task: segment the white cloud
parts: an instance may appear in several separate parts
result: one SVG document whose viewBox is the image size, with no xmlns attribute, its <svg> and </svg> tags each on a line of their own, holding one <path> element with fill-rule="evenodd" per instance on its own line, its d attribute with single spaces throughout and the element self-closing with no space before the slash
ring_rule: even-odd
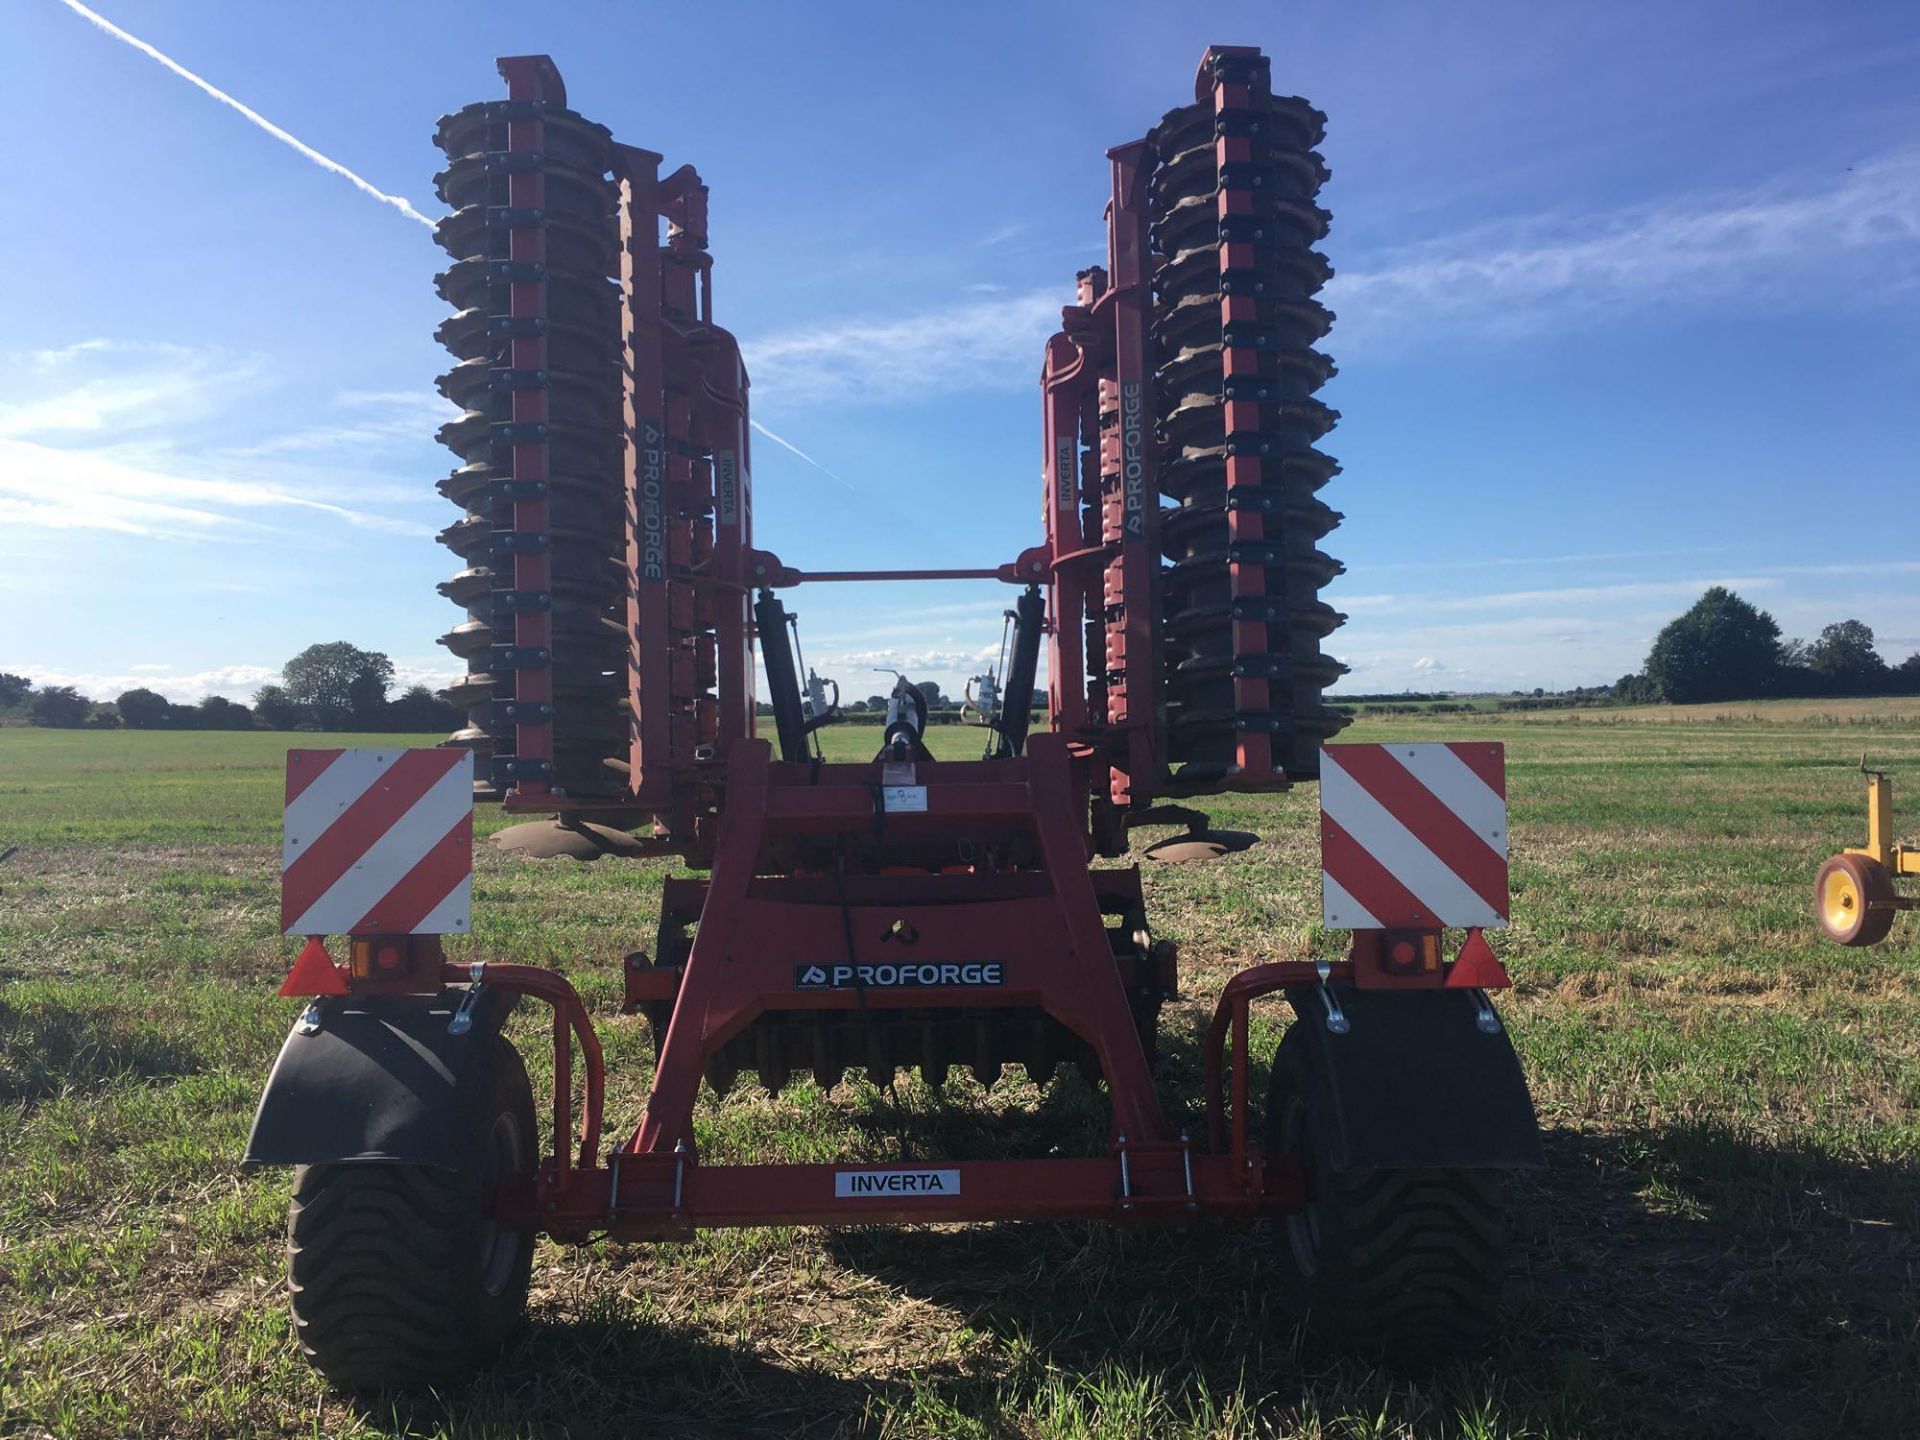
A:
<svg viewBox="0 0 1920 1440">
<path fill-rule="evenodd" d="M 823 652 L 817 659 L 814 668 L 830 663 L 853 674 L 887 671 L 905 673 L 914 678 L 939 674 L 958 674 L 992 661 L 998 654 L 998 644 L 990 644 L 971 649 L 962 648 L 948 649 L 933 648 L 907 649 L 882 648 Z"/>
<path fill-rule="evenodd" d="M 411 392 L 345 392 L 335 397 L 335 405 L 350 412 L 341 423 L 290 431 L 247 446 L 233 448 L 223 453 L 244 457 L 320 451 L 350 447 L 362 449 L 418 443 L 433 436 L 438 427 L 459 415 L 459 410 L 433 390 Z"/>
<path fill-rule="evenodd" d="M 914 682 L 935 681 L 947 695 L 958 698 L 968 678 L 982 673 L 1000 657 L 999 634 L 996 626 L 991 641 L 970 647 L 953 636 L 930 642 L 924 639 L 925 628 L 905 626 L 895 628 L 908 642 L 897 646 L 848 644 L 844 639 L 802 635 L 804 655 L 808 668 L 839 685 L 844 702 L 885 693 L 892 687 L 891 674 L 904 673 Z M 768 689 L 761 669 L 758 693 L 764 697 Z M 1045 688 L 1044 657 L 1038 682 Z M 876 634 L 861 638 L 878 639 Z"/>
<path fill-rule="evenodd" d="M 1031 229 L 1031 223 L 1026 221 L 1013 221 L 999 225 L 973 242 L 975 248 L 985 248 L 999 246 L 1017 238 Z"/>
<path fill-rule="evenodd" d="M 152 354 L 171 354 L 182 357 L 190 356 L 193 352 L 186 347 L 159 342 L 129 342 L 97 337 L 73 343 L 63 347 L 28 352 L 27 360 L 38 370 L 50 370 L 85 356 L 109 352 L 137 351 Z"/>
<path fill-rule="evenodd" d="M 1016 296 L 982 298 L 939 309 L 774 332 L 742 343 L 756 395 L 782 408 L 808 404 L 884 404 L 925 398 L 931 393 L 1012 388 L 1029 383 L 1039 366 L 1043 342 L 1059 327 L 1061 306 L 1072 295 L 1050 290 Z"/>
<path fill-rule="evenodd" d="M 123 671 L 81 671 L 36 665 L 0 663 L 0 670 L 23 674 L 41 687 L 70 685 L 96 700 L 110 701 L 129 689 L 148 688 L 177 703 L 189 703 L 212 693 L 247 703 L 262 685 L 280 682 L 281 665 L 240 663 L 176 673 L 171 664 L 150 662 L 128 664 Z M 394 659 L 393 696 L 412 685 L 423 684 L 436 691 L 454 682 L 463 672 L 463 667 L 444 656 Z"/>
<path fill-rule="evenodd" d="M 24 674 L 39 687 L 72 686 L 94 700 L 110 701 L 129 689 L 148 688 L 179 704 L 194 701 L 213 693 L 237 700 L 247 701 L 261 685 L 278 681 L 280 668 L 253 664 L 235 664 L 180 674 L 171 673 L 172 666 L 141 663 L 128 666 L 125 673 L 74 671 L 31 665 L 0 667 Z"/>
<path fill-rule="evenodd" d="M 1594 213 L 1561 213 L 1507 218 L 1384 252 L 1376 261 L 1345 265 L 1325 294 L 1340 316 L 1336 345 L 1416 339 L 1438 325 L 1454 336 L 1470 331 L 1518 334 L 1638 307 L 1730 299 L 1767 304 L 1829 296 L 1838 288 L 1884 300 L 1892 290 L 1920 291 L 1913 241 L 1920 236 L 1920 149 L 1879 157 L 1826 182 L 1784 179 L 1745 192 L 1706 194 Z M 968 287 L 970 298 L 949 306 L 773 332 L 742 343 L 759 398 L 777 405 L 901 403 L 935 392 L 1009 390 L 1031 383 L 1045 339 L 1057 329 L 1067 289 L 1004 295 L 981 283 Z M 1008 225 L 977 242 L 989 246 L 1013 238 L 1021 227 Z M 1874 285 L 1858 283 L 1870 269 Z"/>
<path fill-rule="evenodd" d="M 1724 546 L 1577 553 L 1533 556 L 1475 556 L 1472 563 L 1476 570 L 1494 567 L 1541 567 L 1578 563 L 1633 561 L 1652 559 L 1693 558 L 1724 553 Z M 1438 560 L 1408 561 L 1369 561 L 1365 567 L 1368 574 L 1416 570 L 1441 570 L 1457 573 L 1460 563 L 1456 557 Z"/>
<path fill-rule="evenodd" d="M 1895 578 L 1920 574 L 1920 562 L 1767 565 L 1742 576 L 1701 577 L 1469 594 L 1390 594 L 1326 598 L 1351 619 L 1326 642 L 1326 648 L 1351 667 L 1338 689 L 1348 694 L 1444 687 L 1457 691 L 1603 684 L 1639 668 L 1658 630 L 1714 584 L 1727 586 L 1768 608 L 1788 634 L 1816 634 L 1821 626 L 1844 615 L 1861 618 L 1874 627 L 1882 655 L 1894 662 L 1916 647 L 1899 621 L 1915 606 L 1911 581 Z M 1854 594 L 1830 584 L 1856 575 L 1881 581 L 1870 591 Z"/>
<path fill-rule="evenodd" d="M 204 417 L 213 407 L 216 392 L 243 393 L 257 381 L 259 361 L 215 350 L 187 351 L 177 346 L 142 346 L 91 340 L 57 351 L 33 351 L 24 357 L 27 383 L 9 390 L 23 397 L 0 404 L 0 438 L 24 439 L 112 433 L 117 436 L 181 426 Z M 35 394 L 33 376 L 45 376 Z"/>
<path fill-rule="evenodd" d="M 0 439 L 0 517 L 15 525 L 58 530 L 86 529 L 185 539 L 238 539 L 279 528 L 236 512 L 304 511 L 322 513 L 362 529 L 422 536 L 433 534 L 431 526 L 298 495 L 266 482 L 183 473 L 191 462 L 158 448 L 151 463 L 109 450 L 72 451 L 23 441 Z"/>
<path fill-rule="evenodd" d="M 1425 324 L 1523 334 L 1574 315 L 1617 313 L 1623 308 L 1736 298 L 1750 304 L 1829 295 L 1839 288 L 1885 300 L 1888 289 L 1915 289 L 1920 273 L 1913 260 L 1913 241 L 1920 236 L 1920 149 L 1868 160 L 1823 183 L 1782 180 L 1747 192 L 1704 195 L 1600 213 L 1543 215 L 1500 220 L 1388 252 L 1377 263 L 1353 266 L 1330 282 L 1326 298 L 1342 317 L 1337 331 L 1348 338 L 1405 335 Z M 1871 265 L 1879 282 L 1870 291 L 1859 286 L 1859 271 Z M 1858 261 L 1842 273 L 1835 260 Z"/>
<path fill-rule="evenodd" d="M 465 667 L 443 654 L 437 657 L 394 658 L 394 694 L 416 684 L 423 684 L 436 691 L 451 685 L 465 673 Z"/>
<path fill-rule="evenodd" d="M 1531 610 L 1561 606 L 1587 606 L 1597 602 L 1633 600 L 1667 597 L 1695 597 L 1712 586 L 1722 586 L 1739 591 L 1765 591 L 1781 584 L 1774 574 L 1675 579 L 1471 594 L 1417 595 L 1384 594 L 1349 596 L 1331 593 L 1326 597 L 1336 608 L 1349 612 L 1457 613 L 1496 610 Z"/>
<path fill-rule="evenodd" d="M 218 351 L 94 338 L 57 349 L 0 357 L 0 382 L 11 399 L 0 407 L 0 519 L 15 528 L 91 530 L 180 539 L 242 539 L 282 528 L 295 512 L 325 515 L 355 528 L 413 535 L 432 534 L 429 525 L 363 508 L 384 499 L 431 500 L 420 486 L 391 497 L 356 479 L 356 471 L 316 472 L 261 460 L 276 450 L 316 451 L 351 442 L 362 457 L 372 445 L 431 435 L 433 420 L 421 396 L 351 395 L 341 398 L 353 418 L 329 434 L 308 430 L 242 447 L 194 448 L 187 442 L 199 424 L 256 404 L 265 383 L 259 361 Z M 443 418 L 448 407 L 430 395 Z"/>
</svg>

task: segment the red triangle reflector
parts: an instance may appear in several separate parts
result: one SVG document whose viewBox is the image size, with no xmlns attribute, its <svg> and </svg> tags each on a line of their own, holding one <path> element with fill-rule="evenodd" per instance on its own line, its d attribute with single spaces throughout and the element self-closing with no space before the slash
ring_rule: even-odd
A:
<svg viewBox="0 0 1920 1440">
<path fill-rule="evenodd" d="M 1458 956 L 1448 970 L 1445 985 L 1450 988 L 1502 989 L 1511 987 L 1511 979 L 1478 928 L 1472 928 Z"/>
<path fill-rule="evenodd" d="M 309 937 L 278 993 L 281 997 L 304 997 L 328 995 L 345 995 L 349 993 L 347 984 L 319 937 Z"/>
</svg>

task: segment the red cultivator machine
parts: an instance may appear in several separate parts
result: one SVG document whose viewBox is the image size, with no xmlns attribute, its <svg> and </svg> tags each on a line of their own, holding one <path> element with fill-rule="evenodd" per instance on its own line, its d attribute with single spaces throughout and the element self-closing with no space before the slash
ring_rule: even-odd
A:
<svg viewBox="0 0 1920 1440">
<path fill-rule="evenodd" d="M 524 1309 L 534 1237 L 675 1240 L 705 1227 L 1079 1219 L 1154 1226 L 1269 1220 L 1310 1313 L 1350 1340 L 1411 1358 L 1487 1340 L 1500 1281 L 1500 1172 L 1540 1162 L 1537 1128 L 1513 1051 L 1485 994 L 1507 980 L 1480 933 L 1506 915 L 1504 783 L 1498 746 L 1326 746 L 1341 722 L 1320 700 L 1341 669 L 1320 647 L 1342 618 L 1317 597 L 1340 567 L 1316 547 L 1340 518 L 1316 497 L 1338 467 L 1314 447 L 1336 417 L 1313 397 L 1333 367 L 1313 346 L 1326 331 L 1319 111 L 1271 92 L 1264 56 L 1217 47 L 1202 59 L 1194 102 L 1112 152 L 1106 265 L 1086 270 L 1043 359 L 1046 536 L 1007 562 L 970 570 L 804 573 L 753 544 L 746 377 L 733 337 L 714 324 L 704 185 L 576 115 L 544 56 L 502 60 L 509 95 L 442 120 L 446 341 L 459 360 L 441 386 L 465 411 L 441 436 L 465 461 L 440 487 L 467 513 L 442 536 L 464 566 L 442 589 L 468 616 L 443 640 L 471 670 L 452 693 L 472 723 L 437 751 L 298 751 L 289 759 L 285 927 L 310 939 L 283 993 L 310 997 L 263 1096 L 248 1159 L 299 1166 L 290 1231 L 293 1310 L 307 1354 L 345 1387 L 442 1382 L 486 1359 Z M 1155 1089 L 1156 1026 L 1177 981 L 1174 947 L 1152 937 L 1138 869 L 1116 866 L 1136 825 L 1186 825 L 1158 859 L 1244 848 L 1180 801 L 1220 791 L 1274 792 L 1320 778 L 1326 923 L 1353 934 L 1345 957 L 1264 963 L 1228 981 L 1201 1044 L 1204 1124 L 1175 1126 Z M 625 1008 L 651 1023 L 658 1059 L 637 1133 L 603 1142 L 603 1055 L 587 1010 L 562 974 L 525 965 L 452 963 L 438 937 L 468 929 L 472 797 L 545 816 L 505 833 L 532 853 L 678 855 L 705 878 L 667 878 L 653 954 L 625 957 Z M 797 1074 L 831 1089 L 851 1066 L 881 1085 L 906 1068 L 938 1086 L 957 1065 L 990 1083 L 1011 1065 L 1046 1085 L 1064 1064 L 1103 1089 L 1111 1118 L 1103 1154 L 737 1165 L 703 1154 L 693 1116 L 702 1082 L 723 1092 L 745 1073 L 776 1092 Z M 931 757 L 919 692 L 901 676 L 872 760 L 825 764 L 812 734 L 838 712 L 798 654 L 780 591 L 805 582 L 970 578 L 1016 586 L 1004 667 L 979 694 L 987 753 L 972 762 Z M 551 1008 L 554 1082 L 544 1147 L 526 1074 L 500 1025 L 523 997 Z M 1278 993 L 1294 1008 L 1263 1110 L 1250 1094 L 1249 1007 Z M 755 646 L 776 733 L 755 737 Z M 1044 648 L 1050 724 L 1031 726 Z"/>
</svg>

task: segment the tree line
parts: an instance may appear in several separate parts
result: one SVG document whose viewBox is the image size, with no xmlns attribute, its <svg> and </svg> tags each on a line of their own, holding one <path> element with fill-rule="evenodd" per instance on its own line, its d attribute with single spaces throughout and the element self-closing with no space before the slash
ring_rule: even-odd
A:
<svg viewBox="0 0 1920 1440">
<path fill-rule="evenodd" d="M 341 641 L 311 645 L 283 665 L 280 682 L 258 688 L 250 706 L 213 694 L 191 704 L 177 703 L 149 688 L 135 687 L 104 703 L 90 699 L 71 686 L 36 686 L 30 678 L 0 671 L 0 708 L 35 725 L 59 728 L 118 728 L 164 730 L 295 730 L 423 732 L 455 730 L 465 723 L 464 714 L 424 685 L 412 685 L 390 698 L 395 670 L 388 656 Z"/>
<path fill-rule="evenodd" d="M 1621 677 L 1613 687 L 1613 698 L 1628 702 L 1710 703 L 1768 698 L 1920 694 L 1920 652 L 1890 666 L 1878 652 L 1871 627 L 1854 618 L 1827 625 L 1813 641 L 1785 637 L 1774 618 L 1725 587 L 1716 586 L 1659 632 L 1640 671 Z"/>
<path fill-rule="evenodd" d="M 147 687 L 130 688 L 110 702 L 94 701 L 71 686 L 38 686 L 27 676 L 0 672 L 0 718 L 51 727 L 198 730 L 307 730 L 423 733 L 455 731 L 465 724 L 464 713 L 420 683 L 391 696 L 396 672 L 388 656 L 337 641 L 309 646 L 284 664 L 280 681 L 258 688 L 250 706 L 213 694 L 193 704 L 176 703 Z M 1774 617 L 1719 585 L 1659 631 L 1641 670 L 1621 677 L 1607 692 L 1616 703 L 1707 703 L 1789 697 L 1920 695 L 1920 652 L 1890 666 L 1878 652 L 1871 627 L 1854 618 L 1827 625 L 1812 641 L 1784 637 Z M 920 683 L 931 713 L 959 709 L 934 681 Z M 887 698 L 879 694 L 845 704 L 852 713 L 885 712 Z"/>
</svg>

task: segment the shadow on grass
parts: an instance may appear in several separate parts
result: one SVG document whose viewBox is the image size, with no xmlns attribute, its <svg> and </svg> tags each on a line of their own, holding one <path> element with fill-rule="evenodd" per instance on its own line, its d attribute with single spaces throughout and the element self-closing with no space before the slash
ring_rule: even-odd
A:
<svg viewBox="0 0 1920 1440">
<path fill-rule="evenodd" d="M 1262 1400 L 1282 1423 L 1380 1416 L 1413 1434 L 1474 1433 L 1473 1416 L 1491 1417 L 1490 1434 L 1909 1436 L 1920 1434 L 1920 1243 L 1913 1231 L 1920 1179 L 1911 1165 L 1861 1165 L 1815 1151 L 1760 1146 L 1716 1125 L 1691 1125 L 1632 1135 L 1549 1134 L 1550 1170 L 1514 1177 L 1507 1340 L 1485 1361 L 1425 1373 L 1399 1372 L 1336 1353 L 1291 1325 L 1269 1229 L 1123 1233 L 1092 1226 L 848 1232 L 828 1240 L 835 1257 L 1032 1353 L 1036 1367 L 1079 1375 L 1128 1374 L 1202 1412 L 1242 1393 Z"/>
<path fill-rule="evenodd" d="M 361 1418 L 385 1434 L 412 1437 L 454 1436 L 474 1440 L 529 1436 L 643 1435 L 703 1440 L 775 1436 L 806 1440 L 865 1434 L 902 1398 L 899 1385 L 841 1378 L 819 1369 L 774 1362 L 747 1345 L 718 1342 L 644 1317 L 622 1296 L 591 1298 L 576 1321 L 536 1320 L 493 1369 L 456 1397 L 412 1401 L 368 1400 L 354 1406 Z"/>
<path fill-rule="evenodd" d="M 1916 1436 L 1920 1424 L 1920 1175 L 1910 1163 L 1862 1163 L 1809 1147 L 1768 1146 L 1719 1124 L 1695 1123 L 1625 1134 L 1548 1133 L 1549 1170 L 1513 1177 L 1506 1338 L 1494 1355 L 1428 1372 L 1406 1372 L 1332 1349 L 1300 1324 L 1284 1290 L 1272 1227 L 1123 1231 L 1096 1224 L 852 1230 L 793 1242 L 939 1312 L 921 1325 L 961 1339 L 905 1352 L 943 1357 L 916 1369 L 872 1352 L 873 1336 L 770 1330 L 727 1340 L 675 1323 L 616 1291 L 586 1298 L 576 1317 L 550 1315 L 457 1405 L 391 1415 L 401 1433 L 466 1435 L 636 1433 L 684 1436 L 1089 1436 L 1292 1434 L 1411 1436 Z M 872 1134 L 892 1133 L 910 1153 L 966 1156 L 1074 1150 L 1105 1135 L 1103 1097 L 1067 1072 L 1043 1092 L 993 1114 L 962 1103 L 897 1107 L 882 1093 L 853 1117 Z M 1194 1058 L 1179 1048 L 1168 1059 L 1181 1070 Z"/>
<path fill-rule="evenodd" d="M 198 1050 L 141 1015 L 128 1012 L 119 996 L 91 986 L 58 988 L 25 984 L 0 1001 L 0 1104 L 36 1102 L 71 1088 L 86 1088 L 127 1075 L 145 1079 L 175 1078 L 197 1073 L 204 1067 Z"/>
<path fill-rule="evenodd" d="M 1646 1434 L 1913 1436 L 1920 1431 L 1920 1172 L 1912 1163 L 1855 1161 L 1811 1146 L 1762 1144 L 1718 1122 L 1694 1122 L 1628 1134 L 1557 1133 L 1549 1136 L 1550 1171 L 1515 1183 L 1515 1333 L 1528 1335 L 1527 1351 L 1577 1357 L 1583 1371 L 1605 1379 L 1614 1411 Z"/>
<path fill-rule="evenodd" d="M 1761 1147 L 1715 1125 L 1688 1125 L 1629 1135 L 1549 1134 L 1550 1170 L 1514 1178 L 1507 1339 L 1489 1358 L 1411 1373 L 1334 1351 L 1298 1324 L 1283 1293 L 1272 1228 L 1125 1232 L 1098 1225 L 854 1230 L 821 1241 L 829 1258 L 939 1312 L 919 1323 L 957 1339 L 907 1352 L 939 1356 L 915 1369 L 872 1351 L 872 1334 L 817 1336 L 802 1328 L 731 1339 L 660 1319 L 651 1302 L 609 1290 L 585 1299 L 576 1315 L 545 1315 L 493 1371 L 452 1405 L 365 1412 L 370 1423 L 404 1434 L 478 1436 L 643 1433 L 691 1437 L 1288 1435 L 1469 1436 L 1910 1436 L 1920 1432 L 1920 1339 L 1916 1339 L 1915 1175 L 1909 1165 L 1861 1165 L 1813 1150 Z M 848 1346 L 866 1353 L 849 1376 Z"/>
</svg>

